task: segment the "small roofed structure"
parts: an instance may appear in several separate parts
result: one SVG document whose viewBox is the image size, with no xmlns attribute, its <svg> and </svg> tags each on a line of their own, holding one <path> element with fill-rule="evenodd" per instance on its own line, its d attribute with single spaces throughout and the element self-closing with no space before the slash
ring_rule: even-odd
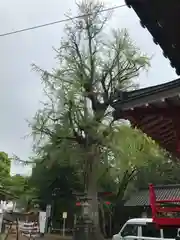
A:
<svg viewBox="0 0 180 240">
<path fill-rule="evenodd" d="M 151 205 L 150 200 L 150 196 L 148 186 L 147 187 L 147 188 L 140 189 L 140 190 L 133 193 L 132 194 L 129 199 L 125 202 L 124 206 L 130 217 L 153 217 Z M 167 185 L 156 185 L 154 188 L 155 193 L 156 197 L 156 201 L 164 201 L 171 200 L 173 201 L 177 199 L 180 199 L 180 184 L 171 184 Z"/>
<path fill-rule="evenodd" d="M 180 198 L 180 184 L 171 184 L 169 185 L 159 185 L 155 186 L 155 192 L 157 201 L 158 200 L 163 200 L 170 199 L 170 198 L 174 200 L 178 198 Z M 138 207 L 150 206 L 149 195 L 149 191 L 148 187 L 146 188 L 140 190 L 140 191 L 133 193 L 127 201 L 126 200 L 125 206 L 130 207 L 135 207 L 140 206 Z"/>
<path fill-rule="evenodd" d="M 169 58 L 171 66 L 175 68 L 178 75 L 180 74 L 180 59 L 179 55 L 180 49 L 180 30 L 179 26 L 180 18 L 179 12 L 180 12 L 180 0 L 125 0 L 127 5 L 130 7 L 132 7 L 140 19 L 142 27 L 146 27 L 153 37 L 154 42 L 160 45 L 161 48 L 165 57 Z"/>
<path fill-rule="evenodd" d="M 170 196 L 162 200 L 158 200 L 156 194 L 155 190 L 156 188 L 152 185 L 154 184 L 150 184 L 149 187 L 149 199 L 152 212 L 152 219 L 154 223 L 158 226 L 180 226 L 180 197 L 178 197 Z"/>
<path fill-rule="evenodd" d="M 140 129 L 149 136 L 157 142 L 160 146 L 164 148 L 175 156 L 179 158 L 180 156 L 180 127 L 179 123 L 180 117 L 180 79 L 179 79 L 163 84 L 132 91 L 118 91 L 117 97 L 112 106 L 115 110 L 114 113 L 114 117 L 116 120 L 121 119 L 125 119 L 130 121 L 132 126 Z"/>
</svg>

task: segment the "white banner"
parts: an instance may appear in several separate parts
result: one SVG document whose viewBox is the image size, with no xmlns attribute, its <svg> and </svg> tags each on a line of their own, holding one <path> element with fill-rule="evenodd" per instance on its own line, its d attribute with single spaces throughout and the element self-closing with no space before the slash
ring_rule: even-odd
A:
<svg viewBox="0 0 180 240">
<path fill-rule="evenodd" d="M 39 223 L 40 233 L 45 233 L 46 219 L 46 212 L 39 212 Z"/>
<path fill-rule="evenodd" d="M 46 208 L 46 216 L 47 218 L 51 216 L 51 205 L 47 205 Z"/>
<path fill-rule="evenodd" d="M 3 220 L 3 213 L 0 213 L 0 232 L 1 234 Z"/>
</svg>

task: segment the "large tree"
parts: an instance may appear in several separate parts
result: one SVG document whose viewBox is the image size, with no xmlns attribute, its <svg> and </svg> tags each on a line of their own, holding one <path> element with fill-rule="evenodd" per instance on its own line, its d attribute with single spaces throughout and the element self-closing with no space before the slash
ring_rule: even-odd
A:
<svg viewBox="0 0 180 240">
<path fill-rule="evenodd" d="M 49 162 L 57 161 L 60 158 L 68 159 L 76 164 L 81 164 L 82 173 L 84 173 L 84 181 L 85 189 L 90 206 L 89 216 L 93 221 L 96 231 L 95 231 L 97 239 L 100 239 L 98 208 L 98 201 L 97 197 L 99 172 L 101 172 L 102 162 L 108 161 L 109 157 L 108 153 L 112 146 L 110 136 L 113 136 L 112 132 L 116 132 L 121 133 L 121 128 L 113 121 L 111 104 L 117 96 L 117 90 L 121 89 L 134 88 L 136 85 L 134 81 L 139 75 L 149 64 L 147 57 L 140 53 L 139 49 L 135 47 L 126 30 L 113 30 L 108 33 L 105 31 L 107 21 L 110 13 L 104 12 L 104 5 L 94 1 L 88 1 L 77 4 L 79 13 L 79 18 L 73 19 L 65 26 L 65 35 L 61 41 L 60 48 L 56 50 L 59 66 L 51 72 L 42 69 L 34 65 L 35 70 L 39 71 L 45 86 L 45 93 L 49 100 L 44 105 L 43 109 L 39 110 L 35 117 L 35 121 L 32 125 L 33 134 L 37 137 L 40 137 L 37 146 L 38 153 L 43 154 L 44 150 L 43 145 L 49 141 L 49 152 L 48 156 Z"/>
</svg>

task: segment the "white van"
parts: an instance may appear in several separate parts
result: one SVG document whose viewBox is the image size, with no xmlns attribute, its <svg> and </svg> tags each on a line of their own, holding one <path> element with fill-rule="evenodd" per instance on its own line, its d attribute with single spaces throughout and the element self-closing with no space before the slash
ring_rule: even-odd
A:
<svg viewBox="0 0 180 240">
<path fill-rule="evenodd" d="M 145 239 L 152 240 L 169 239 L 174 239 L 178 236 L 179 238 L 179 228 L 177 227 L 167 227 L 167 226 L 160 229 L 153 223 L 151 218 L 138 218 L 134 219 L 131 219 L 127 221 L 121 229 L 119 233 L 113 236 L 112 240 L 137 240 L 135 239 L 142 240 L 147 240 Z"/>
</svg>

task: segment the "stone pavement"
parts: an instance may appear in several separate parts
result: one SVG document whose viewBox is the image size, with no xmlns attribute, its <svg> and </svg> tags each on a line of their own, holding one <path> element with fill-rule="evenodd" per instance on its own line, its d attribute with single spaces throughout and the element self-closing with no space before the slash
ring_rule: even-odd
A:
<svg viewBox="0 0 180 240">
<path fill-rule="evenodd" d="M 72 237 L 63 237 L 59 235 L 55 234 L 47 234 L 43 237 L 37 238 L 37 240 L 72 240 Z M 7 239 L 8 240 L 16 240 L 16 234 L 9 234 L 9 235 Z M 24 236 L 21 236 L 20 234 L 19 239 L 20 240 L 28 240 L 28 238 Z M 3 240 L 4 238 L 4 237 L 2 234 L 1 236 L 0 240 L 1 239 Z"/>
<path fill-rule="evenodd" d="M 46 234 L 45 236 L 41 238 L 37 238 L 37 240 L 72 240 L 72 237 L 68 237 L 67 235 L 67 237 L 63 237 L 59 235 L 55 234 Z M 10 234 L 7 239 L 8 240 L 16 240 L 16 235 L 14 234 Z M 29 239 L 23 236 L 19 236 L 19 240 L 27 240 Z M 3 236 L 1 239 L 0 237 L 0 240 L 2 239 L 3 240 Z"/>
<path fill-rule="evenodd" d="M 48 240 L 72 240 L 72 238 L 73 237 L 69 236 L 64 237 L 57 234 L 46 234 L 44 238 L 41 239 Z"/>
</svg>

